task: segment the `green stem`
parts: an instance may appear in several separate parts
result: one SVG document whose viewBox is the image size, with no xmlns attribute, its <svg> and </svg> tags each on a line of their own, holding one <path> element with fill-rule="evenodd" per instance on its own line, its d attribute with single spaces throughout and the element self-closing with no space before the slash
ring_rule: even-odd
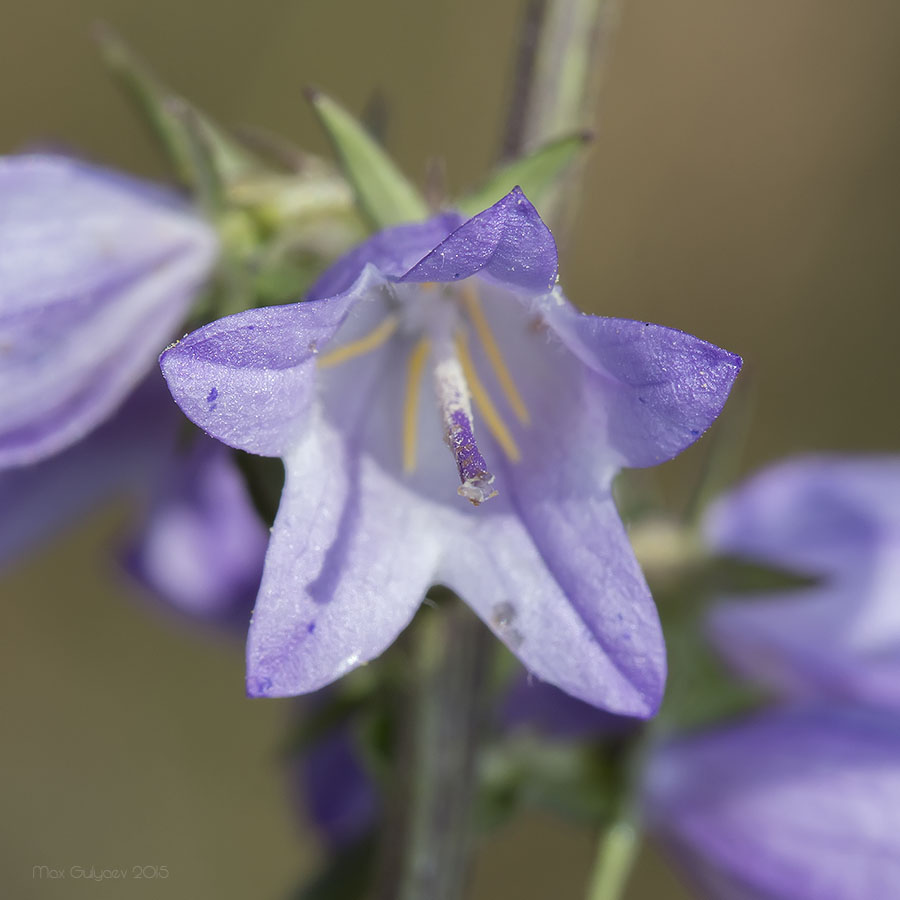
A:
<svg viewBox="0 0 900 900">
<path fill-rule="evenodd" d="M 641 832 L 638 793 L 647 762 L 659 737 L 659 716 L 645 725 L 641 732 L 623 750 L 618 767 L 617 788 L 613 792 L 610 818 L 600 837 L 587 893 L 586 900 L 620 900 L 623 896 L 640 848 Z"/>
<path fill-rule="evenodd" d="M 520 138 L 524 151 L 532 150 L 557 137 L 594 127 L 597 102 L 608 63 L 613 34 L 618 23 L 621 0 L 545 0 L 530 15 L 540 22 L 529 73 L 530 84 L 527 93 L 527 115 L 522 118 Z M 542 212 L 549 216 L 556 234 L 571 227 L 580 193 L 579 186 L 583 173 L 577 164 L 561 182 L 554 194 L 542 206 Z"/>
<path fill-rule="evenodd" d="M 621 900 L 640 846 L 640 832 L 634 823 L 625 817 L 613 822 L 605 831 L 600 841 L 587 896 L 588 900 Z"/>
</svg>

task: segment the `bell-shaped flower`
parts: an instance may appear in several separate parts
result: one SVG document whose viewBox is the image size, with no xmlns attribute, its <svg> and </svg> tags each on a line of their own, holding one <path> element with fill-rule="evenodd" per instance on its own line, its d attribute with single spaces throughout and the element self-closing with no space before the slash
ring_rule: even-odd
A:
<svg viewBox="0 0 900 900">
<path fill-rule="evenodd" d="M 789 696 L 833 696 L 900 708 L 900 457 L 801 457 L 772 466 L 716 502 L 705 517 L 705 531 L 710 544 L 721 552 L 817 578 L 814 587 L 727 600 L 712 612 L 712 633 L 721 652 L 744 673 Z"/>
<path fill-rule="evenodd" d="M 649 466 L 668 460 L 697 439 L 719 413 L 740 366 L 740 358 L 685 333 L 646 323 L 579 314 L 557 286 L 557 251 L 552 235 L 519 189 L 468 221 L 453 212 L 379 233 L 331 267 L 304 303 L 241 312 L 199 329 L 161 355 L 163 373 L 178 404 L 203 430 L 236 448 L 285 459 L 286 480 L 249 636 L 247 686 L 253 696 L 283 696 L 313 691 L 381 653 L 410 621 L 430 585 L 440 582 L 458 593 L 536 676 L 598 706 L 639 717 L 655 713 L 665 680 L 665 654 L 658 616 L 611 497 L 611 480 L 621 466 Z"/>
<path fill-rule="evenodd" d="M 646 774 L 644 801 L 646 825 L 660 837 L 703 895 L 723 900 L 865 900 L 900 896 L 900 724 L 892 717 L 856 710 L 810 708 L 769 712 L 738 724 L 676 741 L 655 751 Z"/>
<path fill-rule="evenodd" d="M 34 463 L 78 441 L 109 416 L 151 367 L 154 358 L 179 327 L 212 267 L 218 249 L 214 231 L 176 197 L 144 183 L 67 157 L 38 154 L 0 158 L 0 468 Z"/>
</svg>

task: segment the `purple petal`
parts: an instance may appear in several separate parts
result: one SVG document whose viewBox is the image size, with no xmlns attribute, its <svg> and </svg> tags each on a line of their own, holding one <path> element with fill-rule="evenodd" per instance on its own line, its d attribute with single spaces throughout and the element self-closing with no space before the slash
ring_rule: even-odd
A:
<svg viewBox="0 0 900 900">
<path fill-rule="evenodd" d="M 658 751 L 648 771 L 645 802 L 648 823 L 671 847 L 676 858 L 705 888 L 718 888 L 717 898 L 764 896 L 789 900 L 856 900 L 896 896 L 900 885 L 900 729 L 895 719 L 831 709 L 772 712 L 740 725 L 683 740 Z"/>
<path fill-rule="evenodd" d="M 370 265 L 382 273 L 386 279 L 396 280 L 403 275 L 462 223 L 463 219 L 458 213 L 445 212 L 423 223 L 407 224 L 391 227 L 379 232 L 343 256 L 321 275 L 308 293 L 308 299 L 321 299 L 334 296 L 350 289 L 365 268 Z"/>
<path fill-rule="evenodd" d="M 278 456 L 285 454 L 304 434 L 316 386 L 316 356 L 338 330 L 358 300 L 378 298 L 381 280 L 373 270 L 367 270 L 346 294 L 325 300 L 248 310 L 213 322 L 192 333 L 160 355 L 160 365 L 173 396 L 186 415 L 207 433 L 233 447 L 261 455 Z"/>
<path fill-rule="evenodd" d="M 0 159 L 0 467 L 33 463 L 80 439 L 109 415 L 151 366 L 152 360 L 183 318 L 212 267 L 218 246 L 213 231 L 173 198 L 144 184 L 70 159 L 36 155 Z"/>
<path fill-rule="evenodd" d="M 660 704 L 665 678 L 665 649 L 655 608 L 610 498 L 583 506 L 579 515 L 569 519 L 571 510 L 554 497 L 536 512 L 547 517 L 538 529 L 528 520 L 529 532 L 515 514 L 471 516 L 465 527 L 449 534 L 438 580 L 455 590 L 534 675 L 583 701 L 615 713 L 645 718 L 652 716 Z M 536 529 L 542 544 L 532 538 Z"/>
<path fill-rule="evenodd" d="M 718 550 L 825 579 L 821 585 L 800 590 L 732 599 L 714 608 L 710 620 L 713 635 L 722 653 L 742 672 L 789 696 L 839 696 L 900 709 L 900 459 L 805 457 L 770 467 L 718 502 L 708 512 L 704 526 L 709 542 Z"/>
<path fill-rule="evenodd" d="M 220 444 L 201 437 L 185 456 L 172 457 L 172 463 L 163 474 L 146 521 L 127 553 L 126 564 L 132 575 L 149 590 L 172 608 L 196 618 L 224 622 L 236 621 L 245 628 L 259 587 L 268 535 L 253 507 L 244 482 L 228 450 Z"/>
<path fill-rule="evenodd" d="M 358 457 L 328 425 L 315 422 L 301 443 L 286 459 L 286 484 L 267 554 L 263 580 L 249 633 L 247 689 L 250 696 L 286 696 L 314 691 L 380 654 L 410 621 L 432 581 L 440 549 L 425 506 L 383 472 L 369 457 Z"/>
<path fill-rule="evenodd" d="M 548 292 L 556 282 L 558 266 L 557 250 L 553 236 L 523 192 L 517 187 L 494 205 L 465 222 L 408 271 L 400 280 L 406 282 L 453 282 L 477 274 L 510 287 L 540 294 Z"/>
<path fill-rule="evenodd" d="M 705 515 L 704 532 L 709 544 L 718 551 L 813 575 L 843 574 L 858 566 L 861 556 L 871 553 L 879 543 L 900 531 L 900 458 L 894 456 L 802 456 L 768 467 L 716 502 Z"/>
<path fill-rule="evenodd" d="M 544 320 L 587 369 L 586 395 L 594 416 L 605 421 L 606 443 L 614 451 L 619 466 L 646 467 L 669 460 L 695 442 L 719 415 L 742 365 L 740 357 L 684 332 L 648 323 L 586 315 L 575 310 L 558 291 L 540 303 Z"/>
</svg>

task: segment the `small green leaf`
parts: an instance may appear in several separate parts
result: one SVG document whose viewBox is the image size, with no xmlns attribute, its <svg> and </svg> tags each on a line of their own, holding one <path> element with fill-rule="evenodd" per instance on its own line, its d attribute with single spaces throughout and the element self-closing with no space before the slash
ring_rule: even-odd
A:
<svg viewBox="0 0 900 900">
<path fill-rule="evenodd" d="M 180 112 L 191 105 L 167 88 L 119 36 L 105 24 L 94 29 L 104 60 L 119 80 L 126 93 L 143 115 L 152 132 L 161 143 L 180 181 L 194 188 L 196 137 L 186 132 L 185 116 Z M 191 128 L 202 131 L 204 142 L 208 145 L 217 175 L 224 182 L 261 167 L 258 161 L 204 114 L 192 108 Z"/>
<path fill-rule="evenodd" d="M 540 147 L 531 154 L 517 159 L 503 166 L 479 189 L 461 199 L 457 205 L 464 214 L 472 216 L 487 208 L 507 194 L 515 186 L 520 186 L 532 203 L 539 206 L 545 193 L 591 139 L 591 134 L 582 132 L 554 140 Z"/>
<path fill-rule="evenodd" d="M 307 95 L 320 121 L 332 142 L 345 174 L 355 191 L 359 205 L 367 217 L 379 228 L 400 223 L 425 219 L 429 214 L 428 207 L 419 191 L 403 174 L 380 146 L 357 120 L 331 98 L 316 90 L 308 90 Z"/>
</svg>

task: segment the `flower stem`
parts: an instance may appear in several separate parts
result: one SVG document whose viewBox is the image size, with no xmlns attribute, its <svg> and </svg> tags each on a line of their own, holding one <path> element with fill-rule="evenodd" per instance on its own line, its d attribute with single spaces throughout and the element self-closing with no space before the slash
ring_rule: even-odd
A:
<svg viewBox="0 0 900 900">
<path fill-rule="evenodd" d="M 505 157 L 532 150 L 552 139 L 593 127 L 602 80 L 608 66 L 612 37 L 619 20 L 621 0 L 530 0 L 523 25 L 516 86 L 503 150 Z M 581 166 L 576 164 L 542 206 L 542 215 L 550 220 L 555 232 L 571 227 L 576 202 L 580 194 Z"/>
<path fill-rule="evenodd" d="M 640 846 L 640 831 L 629 819 L 622 818 L 615 821 L 606 829 L 600 841 L 587 896 L 588 900 L 621 900 Z"/>
<path fill-rule="evenodd" d="M 401 810 L 394 815 L 394 834 L 382 863 L 380 896 L 410 900 L 459 900 L 468 880 L 472 844 L 471 809 L 475 791 L 476 760 L 482 731 L 484 685 L 489 644 L 487 629 L 454 597 L 450 597 L 436 608 L 424 611 L 416 625 L 412 697 L 397 772 Z"/>
</svg>

